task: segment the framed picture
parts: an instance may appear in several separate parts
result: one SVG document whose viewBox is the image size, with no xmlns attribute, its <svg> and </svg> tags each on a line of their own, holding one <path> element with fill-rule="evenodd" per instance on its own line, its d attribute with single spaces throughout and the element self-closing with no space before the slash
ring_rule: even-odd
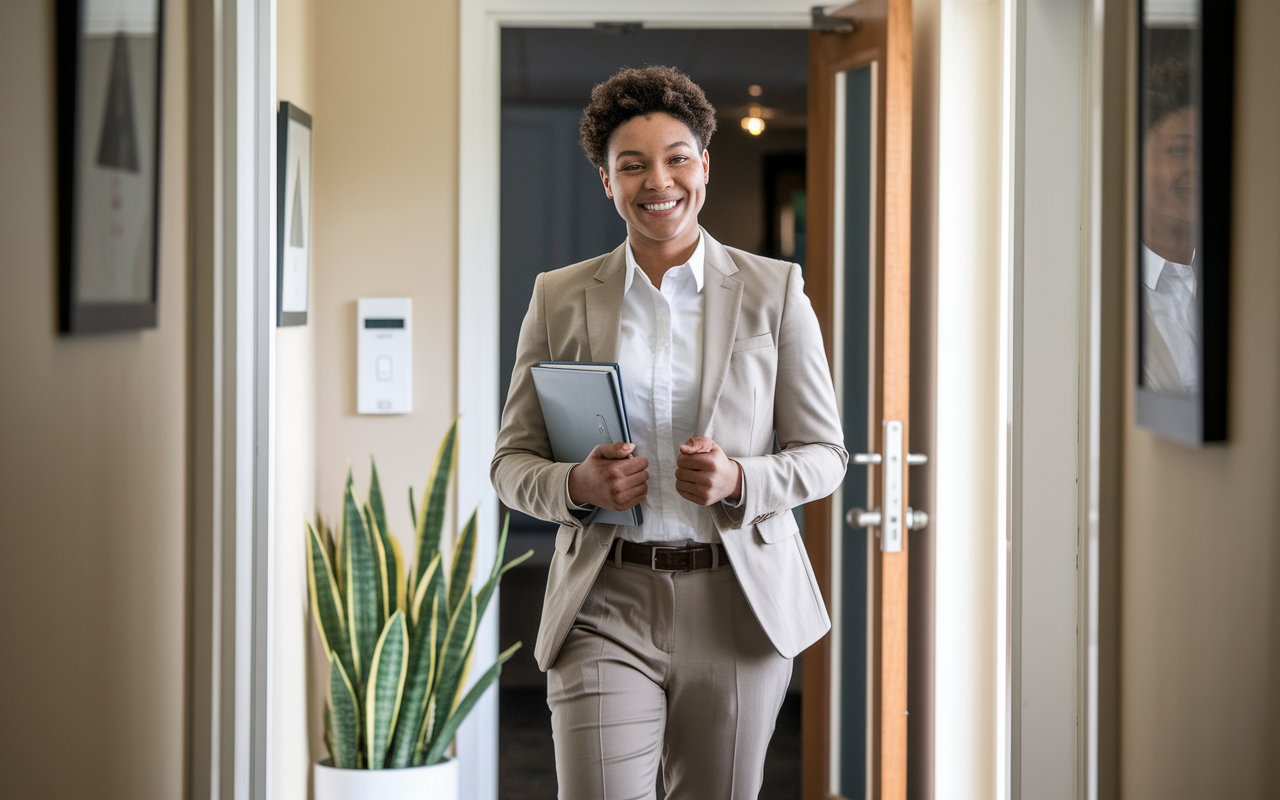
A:
<svg viewBox="0 0 1280 800">
<path fill-rule="evenodd" d="M 1137 181 L 1137 319 L 1138 363 L 1136 406 L 1137 424 L 1169 438 L 1194 445 L 1227 439 L 1228 295 L 1230 248 L 1234 35 L 1234 0 L 1139 0 L 1139 25 Z"/>
<path fill-rule="evenodd" d="M 59 199 L 59 325 L 61 332 L 75 334 L 149 328 L 157 325 L 157 283 L 164 6 L 162 0 L 57 0 Z"/>
<path fill-rule="evenodd" d="M 305 325 L 307 321 L 309 273 L 311 190 L 311 159 L 312 117 L 289 102 L 281 102 L 278 110 L 277 255 L 277 326 Z"/>
</svg>

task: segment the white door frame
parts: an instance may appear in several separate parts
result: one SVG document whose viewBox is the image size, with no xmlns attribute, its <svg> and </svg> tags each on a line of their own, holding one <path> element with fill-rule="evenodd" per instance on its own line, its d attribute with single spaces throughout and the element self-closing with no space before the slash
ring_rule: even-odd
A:
<svg viewBox="0 0 1280 800">
<path fill-rule="evenodd" d="M 275 112 L 275 0 L 192 0 L 189 12 L 190 91 L 189 186 L 191 208 L 189 475 L 190 602 L 188 668 L 188 795 L 195 800 L 266 800 L 270 783 L 271 633 L 270 603 L 273 561 L 272 376 L 274 370 Z"/>
<path fill-rule="evenodd" d="M 1114 279 L 1102 266 L 1116 256 L 1110 249 L 1123 222 L 1123 197 L 1113 189 L 1124 178 L 1103 174 L 1104 157 L 1113 168 L 1123 164 L 1123 102 L 1104 89 L 1103 71 L 1124 76 L 1124 3 L 1104 0 L 1005 0 L 1005 158 L 1002 347 L 1002 494 L 1001 559 L 1004 623 L 998 657 L 1003 671 L 1000 797 L 1075 800 L 1112 796 L 1099 777 L 1099 765 L 1115 755 L 1100 749 L 1099 728 L 1110 723 L 1110 712 L 1098 704 L 1114 653 L 1114 629 L 1106 622 L 1116 614 L 1114 593 L 1103 589 L 1100 576 L 1115 572 L 1114 509 L 1102 509 L 1101 495 L 1116 477 L 1113 448 L 1100 440 L 1103 423 L 1114 425 L 1115 368 L 1105 367 L 1101 345 L 1105 333 L 1115 336 Z"/>
<path fill-rule="evenodd" d="M 505 26 L 546 27 L 589 27 L 600 21 L 641 22 L 650 27 L 684 28 L 747 27 L 807 28 L 811 19 L 808 0 L 650 0 L 641 5 L 627 0 L 462 0 L 460 11 L 460 78 L 458 288 L 458 407 L 460 411 L 458 467 L 458 509 L 480 508 L 478 563 L 491 563 L 496 545 L 497 501 L 488 479 L 488 466 L 494 451 L 500 411 L 499 364 L 500 29 Z M 462 769 L 461 796 L 478 800 L 497 800 L 497 692 L 490 690 L 458 732 L 457 748 Z M 477 664 L 485 664 L 497 656 L 496 618 L 491 614 L 477 633 Z"/>
</svg>

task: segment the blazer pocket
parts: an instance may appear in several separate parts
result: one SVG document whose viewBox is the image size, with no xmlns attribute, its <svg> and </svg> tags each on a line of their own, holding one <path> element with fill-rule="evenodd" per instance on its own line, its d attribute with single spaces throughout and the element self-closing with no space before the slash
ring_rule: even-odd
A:
<svg viewBox="0 0 1280 800">
<path fill-rule="evenodd" d="M 756 525 L 756 530 L 765 544 L 772 544 L 785 540 L 798 532 L 798 526 L 791 511 L 787 510 L 763 520 Z"/>
<path fill-rule="evenodd" d="M 767 332 L 766 333 L 742 339 L 736 340 L 731 351 L 735 353 L 743 351 L 763 348 L 768 347 L 773 347 L 774 344 L 771 333 Z"/>
<path fill-rule="evenodd" d="M 555 543 L 555 549 L 563 554 L 567 554 L 571 552 L 578 528 L 562 524 L 557 532 Z"/>
</svg>

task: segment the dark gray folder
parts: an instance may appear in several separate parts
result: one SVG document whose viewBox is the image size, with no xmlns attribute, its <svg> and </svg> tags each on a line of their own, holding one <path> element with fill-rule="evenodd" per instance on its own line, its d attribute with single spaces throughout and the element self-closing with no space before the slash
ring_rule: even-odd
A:
<svg viewBox="0 0 1280 800">
<path fill-rule="evenodd" d="M 631 442 L 618 364 L 589 362 L 543 362 L 531 368 L 554 459 L 558 462 L 583 462 L 596 445 L 616 442 Z M 592 521 L 634 526 L 642 523 L 643 517 L 640 504 L 621 512 L 599 509 L 593 512 Z"/>
</svg>

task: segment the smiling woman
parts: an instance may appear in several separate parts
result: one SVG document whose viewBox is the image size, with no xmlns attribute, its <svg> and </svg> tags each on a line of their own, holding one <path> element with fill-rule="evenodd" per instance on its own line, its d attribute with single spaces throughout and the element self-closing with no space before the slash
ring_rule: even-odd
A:
<svg viewBox="0 0 1280 800">
<path fill-rule="evenodd" d="M 581 123 L 582 144 L 628 233 L 614 252 L 538 275 L 521 331 L 491 474 L 498 496 L 509 508 L 558 524 L 535 655 L 547 678 L 560 798 L 650 797 L 659 768 L 669 800 L 712 797 L 756 798 L 761 788 L 765 755 L 792 673 L 792 658 L 828 631 L 830 623 L 791 509 L 830 494 L 843 478 L 847 455 L 821 335 L 798 266 L 721 245 L 697 224 L 711 171 L 707 145 L 715 128 L 715 112 L 700 88 L 673 67 L 623 70 L 595 88 Z M 545 361 L 616 362 L 632 440 L 599 444 L 581 464 L 554 462 L 530 369 Z M 645 512 L 639 525 L 615 525 L 597 521 L 597 509 L 625 510 L 641 504 Z"/>
<path fill-rule="evenodd" d="M 662 274 L 670 267 L 688 262 L 699 240 L 698 217 L 705 200 L 705 185 L 709 182 L 710 164 L 707 147 L 716 128 L 715 111 L 700 88 L 676 69 L 661 67 L 624 70 L 593 90 L 592 101 L 583 116 L 581 127 L 583 145 L 592 164 L 598 168 L 606 193 L 627 225 L 629 241 L 638 262 L 656 288 L 661 288 Z"/>
</svg>

